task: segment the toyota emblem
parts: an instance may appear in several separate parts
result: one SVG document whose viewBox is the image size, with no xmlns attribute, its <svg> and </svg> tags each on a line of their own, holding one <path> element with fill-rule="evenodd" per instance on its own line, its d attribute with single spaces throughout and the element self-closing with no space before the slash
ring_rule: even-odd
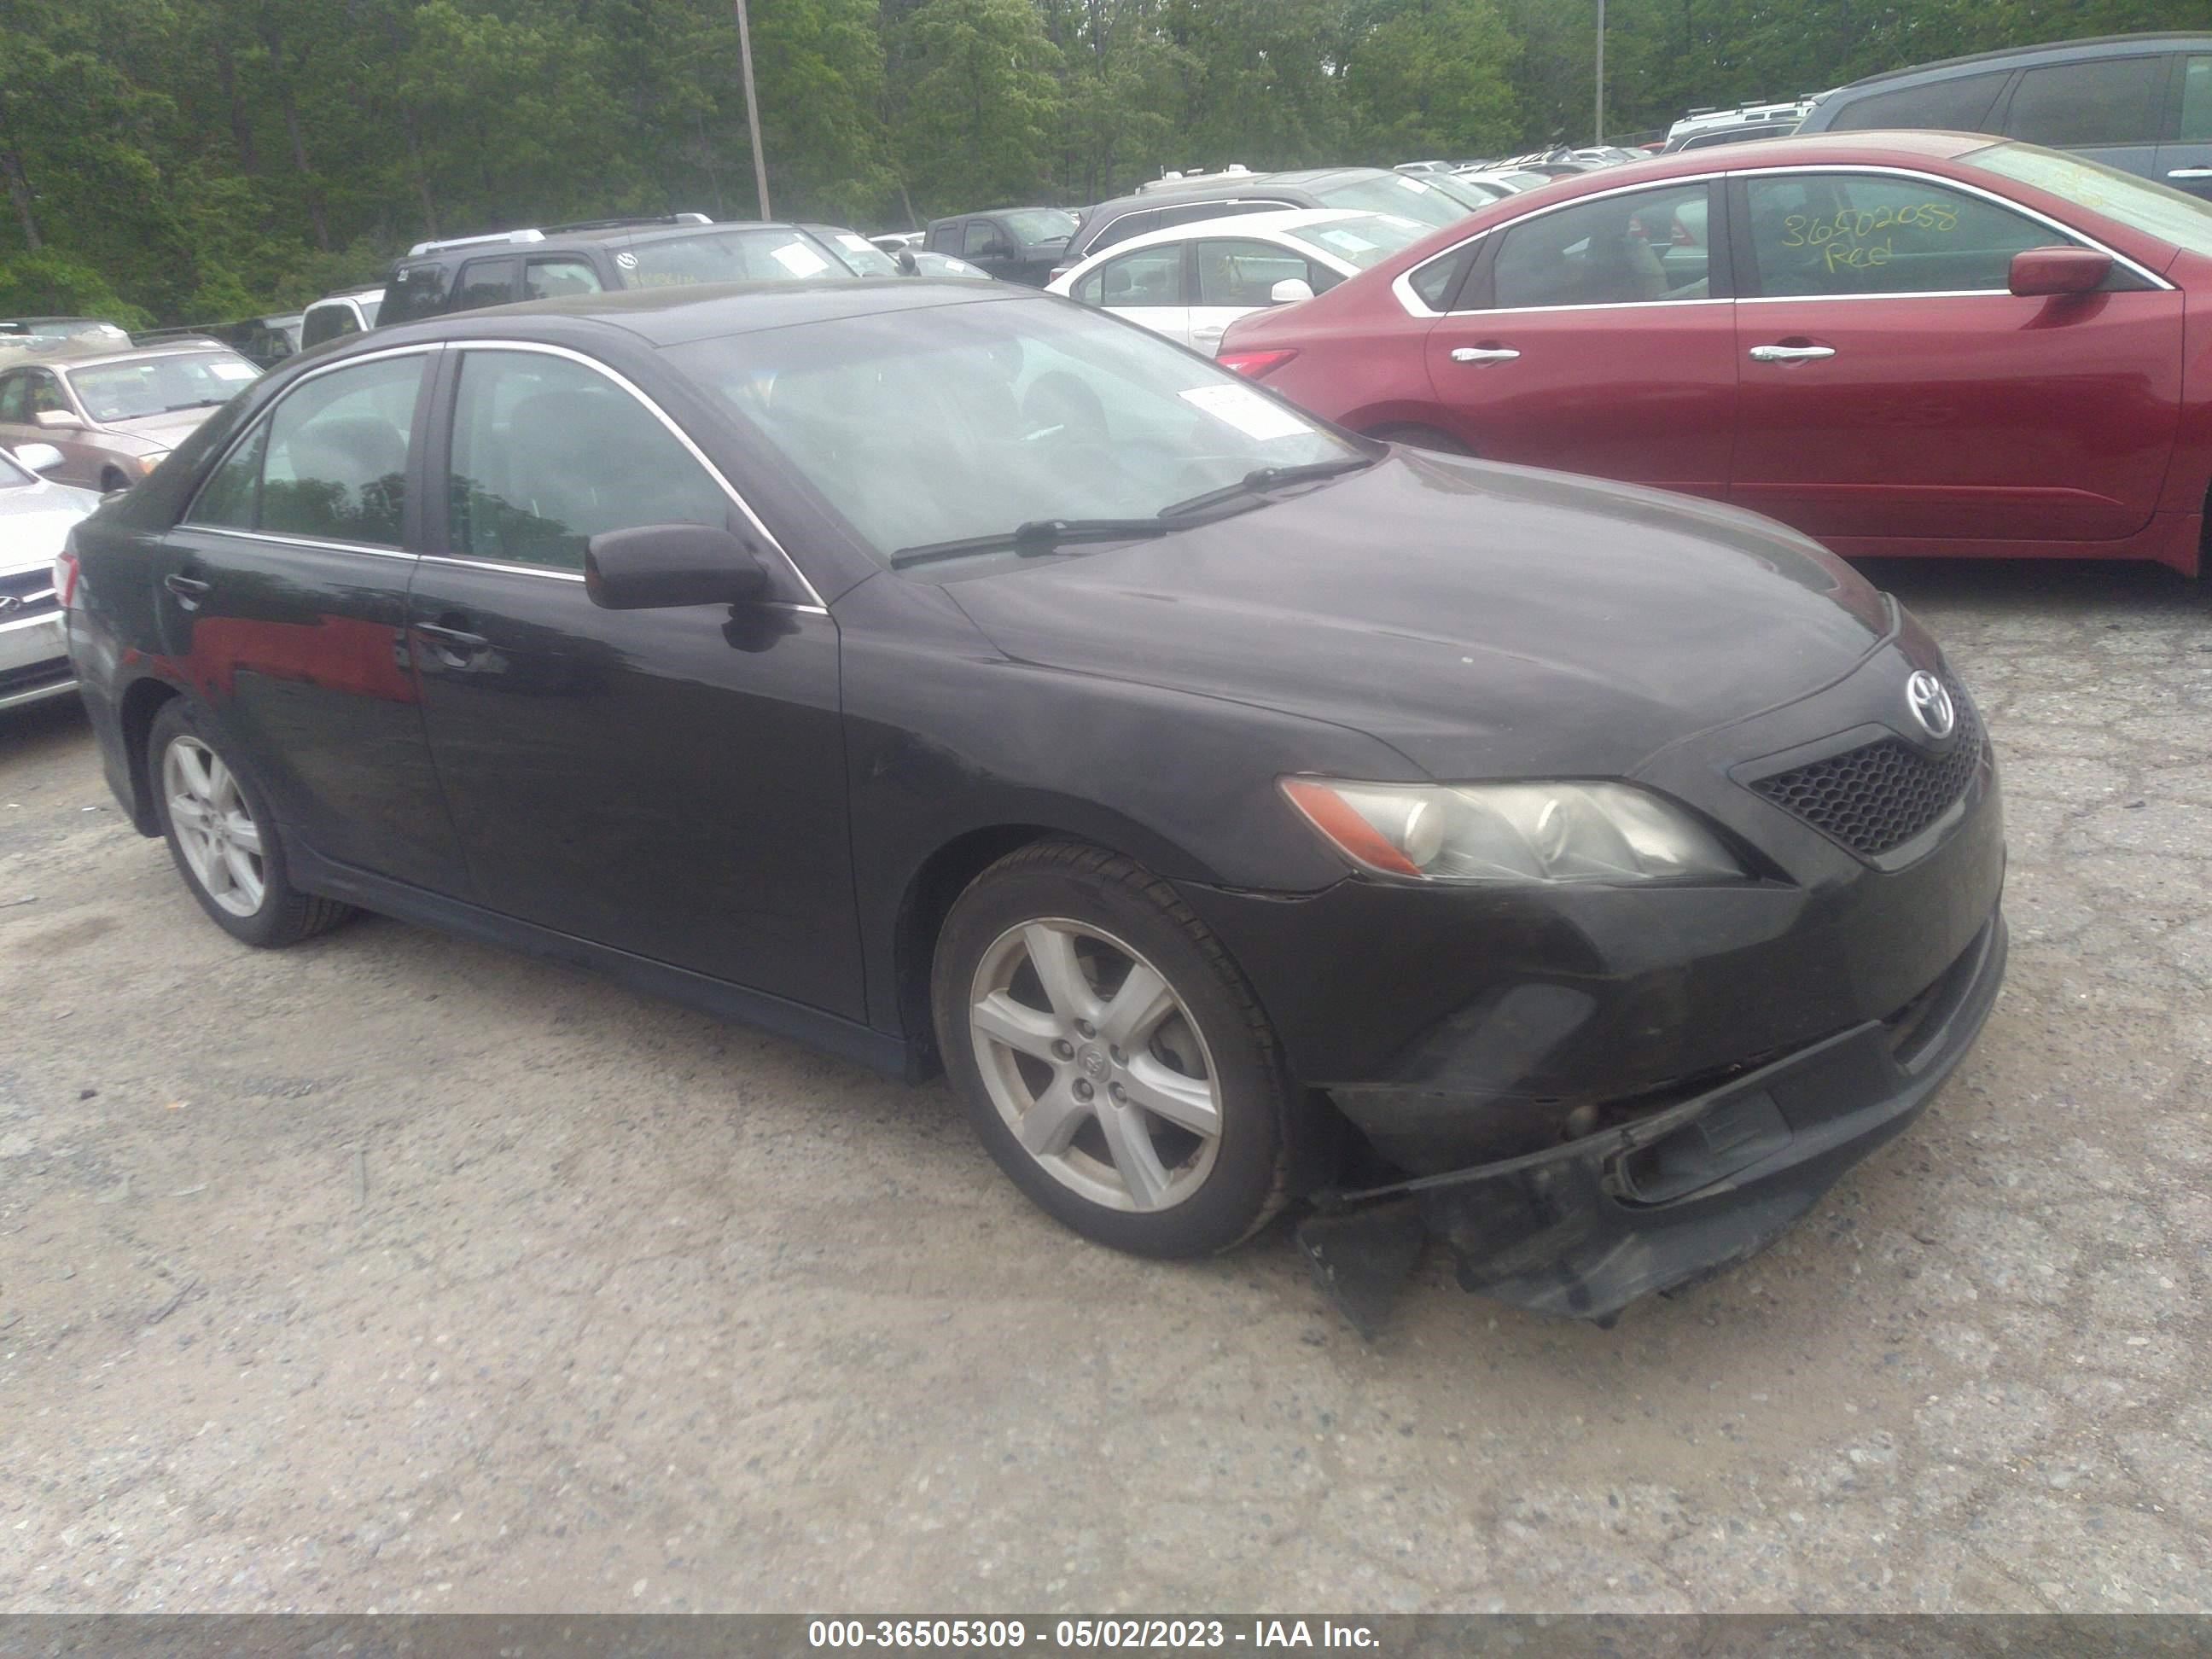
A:
<svg viewBox="0 0 2212 1659">
<path fill-rule="evenodd" d="M 1931 738 L 1939 740 L 1949 738 L 1955 726 L 1955 710 L 1948 691 L 1938 677 L 1926 671 L 1914 672 L 1906 683 L 1906 702 L 1915 720 Z"/>
</svg>

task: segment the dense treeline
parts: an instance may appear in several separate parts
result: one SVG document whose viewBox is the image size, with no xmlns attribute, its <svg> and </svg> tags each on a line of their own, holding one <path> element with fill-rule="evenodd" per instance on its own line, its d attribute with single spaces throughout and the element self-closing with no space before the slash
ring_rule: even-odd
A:
<svg viewBox="0 0 2212 1659">
<path fill-rule="evenodd" d="M 732 9 L 720 0 L 0 0 L 0 313 L 60 307 L 205 321 L 302 301 L 336 283 L 371 274 L 410 240 L 586 216 L 688 208 L 732 218 L 757 211 Z M 773 208 L 878 228 L 1007 200 L 1091 201 L 1170 167 L 1301 164 L 1482 154 L 1590 134 L 1594 0 L 752 0 L 751 20 Z M 1662 126 L 1689 106 L 1808 93 L 1876 70 L 1997 46 L 2092 33 L 2203 25 L 2205 0 L 1609 0 L 1607 128 Z"/>
</svg>

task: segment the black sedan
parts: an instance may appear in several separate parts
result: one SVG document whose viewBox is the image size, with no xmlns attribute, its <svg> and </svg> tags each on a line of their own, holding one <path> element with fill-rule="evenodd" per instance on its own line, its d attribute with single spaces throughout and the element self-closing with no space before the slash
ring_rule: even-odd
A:
<svg viewBox="0 0 2212 1659">
<path fill-rule="evenodd" d="M 1352 439 L 1148 332 L 1018 287 L 905 280 L 757 289 L 634 291 L 476 312 L 370 334 L 262 380 L 73 534 L 60 574 L 73 655 L 115 793 L 216 923 L 249 945 L 288 945 L 362 907 L 580 963 L 915 1078 L 945 1068 L 995 1159 L 1037 1204 L 1092 1239 L 1152 1255 L 1218 1251 L 1306 1197 L 1305 1247 L 1363 1318 L 1425 1231 L 1448 1239 L 1468 1284 L 1528 1306 L 1597 1318 L 1758 1249 L 1921 1109 L 1980 1029 L 2003 970 L 2002 826 L 1990 750 L 1966 692 L 1913 619 L 1804 537 L 1721 506 Z"/>
</svg>

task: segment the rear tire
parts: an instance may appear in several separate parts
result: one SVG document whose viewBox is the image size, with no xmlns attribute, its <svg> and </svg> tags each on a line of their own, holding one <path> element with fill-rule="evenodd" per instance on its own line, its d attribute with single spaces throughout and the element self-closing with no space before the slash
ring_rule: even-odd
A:
<svg viewBox="0 0 2212 1659">
<path fill-rule="evenodd" d="M 238 940 L 258 948 L 282 948 L 321 932 L 354 913 L 348 904 L 299 892 L 289 880 L 284 848 L 264 796 L 211 738 L 187 699 L 176 696 L 161 707 L 149 729 L 147 748 L 148 783 L 173 860 L 189 889 L 211 920 Z"/>
<path fill-rule="evenodd" d="M 1085 1237 L 1135 1255 L 1170 1258 L 1204 1255 L 1230 1248 L 1256 1232 L 1288 1200 L 1291 1148 L 1303 1103 L 1288 1086 L 1274 1033 L 1226 951 L 1169 885 L 1129 860 L 1091 846 L 1040 842 L 992 865 L 955 902 L 939 937 L 933 969 L 933 1010 L 940 1052 L 979 1137 L 1009 1177 L 1040 1207 Z"/>
</svg>

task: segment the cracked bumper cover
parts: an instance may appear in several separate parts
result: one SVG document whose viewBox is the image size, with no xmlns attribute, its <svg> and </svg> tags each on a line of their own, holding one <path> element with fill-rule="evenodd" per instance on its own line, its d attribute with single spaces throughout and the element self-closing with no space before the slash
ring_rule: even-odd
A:
<svg viewBox="0 0 2212 1659">
<path fill-rule="evenodd" d="M 1994 911 L 1963 954 L 1926 990 L 1892 1017 L 1856 1025 L 1637 1121 L 1540 1152 L 1358 1193 L 1324 1194 L 1298 1236 L 1325 1288 L 1360 1328 L 1371 1334 L 1425 1237 L 1438 1237 L 1455 1253 L 1462 1286 L 1530 1310 L 1606 1322 L 1641 1296 L 1680 1288 L 1757 1253 L 1795 1223 L 1844 1172 L 1908 1126 L 1969 1050 L 1994 1006 L 2006 963 L 2006 927 Z"/>
</svg>

